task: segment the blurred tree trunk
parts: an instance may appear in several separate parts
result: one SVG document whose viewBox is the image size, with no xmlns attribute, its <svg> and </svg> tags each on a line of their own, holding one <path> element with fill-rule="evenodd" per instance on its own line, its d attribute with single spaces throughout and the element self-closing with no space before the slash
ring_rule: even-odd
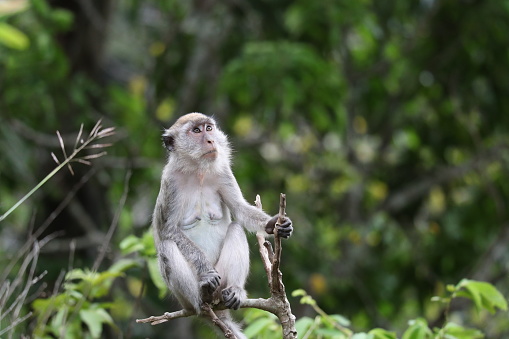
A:
<svg viewBox="0 0 509 339">
<path fill-rule="evenodd" d="M 104 47 L 107 35 L 112 5 L 112 0 L 51 0 L 50 4 L 55 7 L 59 7 L 68 10 L 73 13 L 74 21 L 72 29 L 60 35 L 58 38 L 63 48 L 66 52 L 73 72 L 81 72 L 93 77 L 97 76 L 100 69 L 102 60 Z"/>
<path fill-rule="evenodd" d="M 99 84 L 101 76 L 101 63 L 107 34 L 112 2 L 108 0 L 50 0 L 49 4 L 54 7 L 62 8 L 71 12 L 74 18 L 72 28 L 65 32 L 61 33 L 55 37 L 67 55 L 70 71 L 67 81 L 72 82 L 79 77 L 85 77 Z M 90 180 L 79 189 L 76 195 L 62 212 L 51 224 L 43 235 L 56 232 L 62 233 L 62 237 L 52 242 L 48 249 L 55 252 L 57 257 L 63 258 L 57 253 L 69 251 L 69 239 L 76 239 L 76 249 L 86 251 L 82 254 L 92 260 L 95 256 L 95 251 L 100 243 L 104 240 L 104 234 L 111 218 L 108 214 L 106 194 L 106 187 L 93 176 Z M 77 103 L 71 93 L 60 93 L 67 98 L 67 107 L 57 112 L 58 123 L 56 127 L 63 135 L 77 133 L 81 123 L 85 123 L 85 131 L 89 131 L 96 121 L 85 121 L 86 117 L 95 116 L 99 119 L 103 114 L 99 98 L 90 98 L 89 102 L 93 103 L 94 107 L 83 108 L 83 104 Z M 67 170 L 59 172 L 51 183 L 52 187 L 49 191 L 43 190 L 43 211 L 38 211 L 38 216 L 44 219 L 53 212 L 65 197 L 89 170 L 87 166 L 79 165 L 73 167 L 76 175 L 72 176 Z M 41 164 L 42 171 L 47 173 L 56 166 L 51 157 L 45 157 L 45 163 Z M 65 146 L 68 150 L 73 146 L 69 143 Z M 90 114 L 90 110 L 100 114 Z M 90 92 L 86 95 L 94 96 Z"/>
</svg>

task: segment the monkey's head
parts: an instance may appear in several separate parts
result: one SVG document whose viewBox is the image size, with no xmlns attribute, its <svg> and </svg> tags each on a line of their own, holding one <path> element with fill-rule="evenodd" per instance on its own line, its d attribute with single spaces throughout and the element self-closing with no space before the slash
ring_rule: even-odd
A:
<svg viewBox="0 0 509 339">
<path fill-rule="evenodd" d="M 229 165 L 231 150 L 226 136 L 218 127 L 214 119 L 203 114 L 199 113 L 190 113 L 181 117 L 168 129 L 164 132 L 162 137 L 164 145 L 169 152 L 169 159 L 175 161 L 174 165 L 180 165 L 185 171 L 219 169 L 224 165 Z"/>
</svg>

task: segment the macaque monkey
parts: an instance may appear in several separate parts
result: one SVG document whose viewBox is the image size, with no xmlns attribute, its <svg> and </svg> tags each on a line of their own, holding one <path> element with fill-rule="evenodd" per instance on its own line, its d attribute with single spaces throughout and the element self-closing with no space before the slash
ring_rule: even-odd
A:
<svg viewBox="0 0 509 339">
<path fill-rule="evenodd" d="M 238 309 L 242 300 L 246 298 L 245 284 L 249 271 L 249 249 L 243 227 L 252 232 L 264 230 L 269 234 L 273 234 L 278 216 L 272 217 L 246 201 L 232 172 L 230 163 L 231 151 L 227 137 L 218 127 L 214 119 L 200 113 L 190 113 L 179 118 L 163 135 L 163 142 L 168 151 L 168 159 L 163 171 L 160 190 L 153 215 L 153 228 L 159 263 L 161 273 L 169 288 L 184 308 L 200 314 L 202 305 L 217 300 L 222 301 L 227 308 Z M 237 338 L 245 338 L 239 327 L 231 318 L 229 310 L 214 311 L 233 332 Z M 277 227 L 278 235 L 287 239 L 293 230 L 290 218 L 286 218 Z"/>
</svg>

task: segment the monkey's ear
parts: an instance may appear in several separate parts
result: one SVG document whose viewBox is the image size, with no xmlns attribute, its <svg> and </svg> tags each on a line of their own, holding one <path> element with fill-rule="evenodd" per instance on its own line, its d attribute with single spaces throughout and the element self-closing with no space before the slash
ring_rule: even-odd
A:
<svg viewBox="0 0 509 339">
<path fill-rule="evenodd" d="M 174 142 L 175 140 L 173 136 L 172 135 L 164 134 L 163 134 L 162 138 L 164 146 L 170 151 L 170 152 L 174 150 Z"/>
</svg>

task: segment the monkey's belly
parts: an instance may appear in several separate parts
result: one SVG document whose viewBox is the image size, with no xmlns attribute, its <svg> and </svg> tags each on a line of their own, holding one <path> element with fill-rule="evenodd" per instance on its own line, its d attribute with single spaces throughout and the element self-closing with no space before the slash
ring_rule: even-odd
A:
<svg viewBox="0 0 509 339">
<path fill-rule="evenodd" d="M 196 222 L 196 225 L 190 228 L 182 227 L 182 230 L 186 236 L 196 244 L 203 252 L 209 261 L 214 264 L 216 263 L 219 257 L 223 243 L 224 238 L 225 239 L 229 224 L 229 220 L 214 220 L 212 221 L 203 219 Z"/>
</svg>

